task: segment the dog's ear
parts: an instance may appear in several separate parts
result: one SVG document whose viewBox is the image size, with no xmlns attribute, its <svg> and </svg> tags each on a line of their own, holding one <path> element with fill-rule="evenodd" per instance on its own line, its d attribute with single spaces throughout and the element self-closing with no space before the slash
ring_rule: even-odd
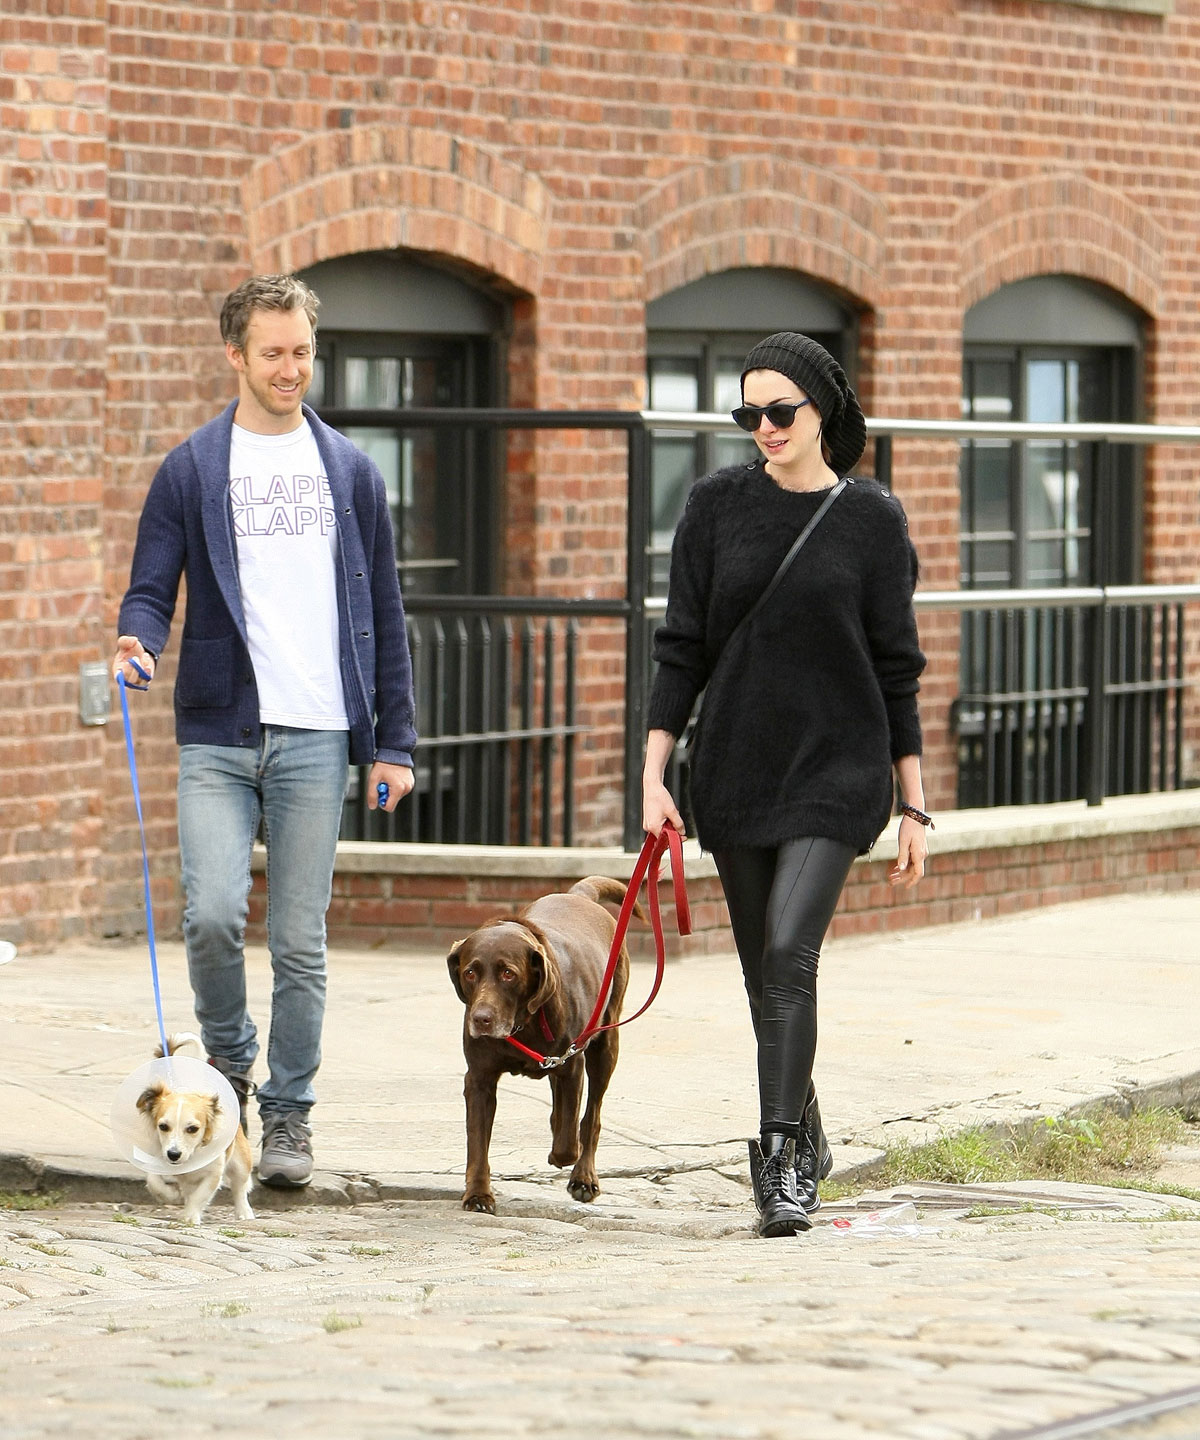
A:
<svg viewBox="0 0 1200 1440">
<path fill-rule="evenodd" d="M 536 934 L 529 950 L 529 960 L 535 988 L 527 1003 L 528 1013 L 533 1015 L 556 996 L 559 990 L 559 970 L 557 962 L 543 936 Z"/>
<path fill-rule="evenodd" d="M 447 958 L 447 965 L 451 981 L 460 1000 L 466 1003 L 467 997 L 463 989 L 460 978 L 459 953 L 465 943 L 465 938 L 453 944 Z"/>
<path fill-rule="evenodd" d="M 205 1125 L 200 1145 L 206 1145 L 210 1144 L 221 1114 L 221 1105 L 219 1096 L 215 1094 L 209 1096 L 205 1108 Z"/>
<path fill-rule="evenodd" d="M 142 1092 L 136 1103 L 136 1108 L 141 1112 L 148 1115 L 152 1112 L 154 1106 L 163 1094 L 165 1090 L 165 1085 L 163 1081 L 159 1080 Z"/>
</svg>

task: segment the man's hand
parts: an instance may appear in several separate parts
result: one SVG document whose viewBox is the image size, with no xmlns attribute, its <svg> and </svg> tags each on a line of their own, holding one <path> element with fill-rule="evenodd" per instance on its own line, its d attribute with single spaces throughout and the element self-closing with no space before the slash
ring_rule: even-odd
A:
<svg viewBox="0 0 1200 1440">
<path fill-rule="evenodd" d="M 119 636 L 117 644 L 117 648 L 111 667 L 112 678 L 115 682 L 119 674 L 123 674 L 127 685 L 143 687 L 143 682 L 147 685 L 155 670 L 155 660 L 135 636 Z M 130 660 L 137 662 L 146 674 L 140 676 Z"/>
<path fill-rule="evenodd" d="M 388 794 L 386 803 L 382 808 L 388 813 L 393 812 L 400 800 L 412 790 L 415 782 L 413 770 L 409 767 L 402 766 L 376 761 L 370 768 L 367 784 L 367 802 L 369 810 L 379 809 L 378 790 L 379 783 L 387 784 Z"/>
</svg>

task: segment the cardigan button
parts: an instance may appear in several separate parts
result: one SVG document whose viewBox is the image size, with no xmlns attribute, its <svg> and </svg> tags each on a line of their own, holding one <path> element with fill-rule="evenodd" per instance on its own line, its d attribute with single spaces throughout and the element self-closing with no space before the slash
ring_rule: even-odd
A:
<svg viewBox="0 0 1200 1440">
<path fill-rule="evenodd" d="M 367 631 L 361 631 L 360 634 L 361 638 L 369 638 L 371 632 Z"/>
<path fill-rule="evenodd" d="M 364 578 L 364 572 L 355 572 L 355 578 Z"/>
<path fill-rule="evenodd" d="M 241 731 L 243 738 L 249 738 L 251 735 L 251 729 L 248 727 L 243 727 Z"/>
</svg>

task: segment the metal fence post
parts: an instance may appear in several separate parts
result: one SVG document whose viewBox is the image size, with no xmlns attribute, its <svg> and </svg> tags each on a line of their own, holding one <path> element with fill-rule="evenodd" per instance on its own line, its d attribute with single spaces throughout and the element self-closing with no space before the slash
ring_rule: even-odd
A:
<svg viewBox="0 0 1200 1440">
<path fill-rule="evenodd" d="M 641 421 L 630 425 L 627 434 L 628 483 L 627 492 L 627 615 L 625 689 L 623 845 L 628 852 L 638 851 L 641 844 L 641 775 L 648 667 L 645 603 L 648 586 L 648 545 L 650 510 L 649 457 L 649 431 Z"/>
<path fill-rule="evenodd" d="M 1083 732 L 1085 798 L 1089 806 L 1102 804 L 1106 788 L 1108 733 L 1108 715 L 1107 692 L 1111 629 L 1111 611 L 1107 591 L 1102 602 L 1091 610 L 1086 674 L 1087 694 Z"/>
</svg>

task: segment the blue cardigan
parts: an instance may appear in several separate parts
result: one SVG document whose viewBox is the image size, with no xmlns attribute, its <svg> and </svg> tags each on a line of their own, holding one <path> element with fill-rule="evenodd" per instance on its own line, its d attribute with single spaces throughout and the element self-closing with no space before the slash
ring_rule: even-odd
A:
<svg viewBox="0 0 1200 1440">
<path fill-rule="evenodd" d="M 158 656 L 166 646 L 182 574 L 187 576 L 187 600 L 174 698 L 177 742 L 256 748 L 260 740 L 259 703 L 240 592 L 229 488 L 229 460 L 235 402 L 168 454 L 150 485 L 139 524 L 129 586 L 119 611 L 118 633 L 136 636 L 145 648 Z M 328 476 L 338 529 L 337 572 L 341 675 L 350 725 L 350 759 L 353 764 L 388 763 L 410 767 L 416 740 L 411 662 L 385 486 L 379 470 L 365 454 L 304 407 Z"/>
</svg>

